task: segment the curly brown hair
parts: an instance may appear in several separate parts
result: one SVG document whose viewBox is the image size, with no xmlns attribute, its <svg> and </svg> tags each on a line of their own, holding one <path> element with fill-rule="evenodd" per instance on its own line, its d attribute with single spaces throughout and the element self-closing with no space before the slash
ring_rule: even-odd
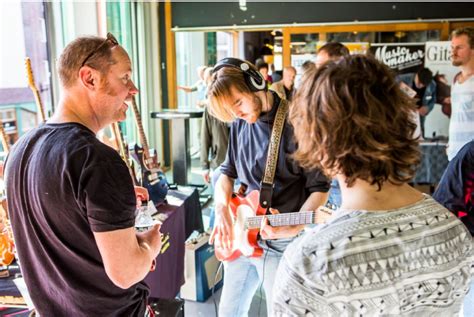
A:
<svg viewBox="0 0 474 317">
<path fill-rule="evenodd" d="M 401 91 L 390 69 L 374 58 L 363 55 L 346 56 L 338 62 L 326 64 L 319 69 L 310 71 L 306 76 L 293 101 L 289 117 L 294 129 L 298 148 L 294 156 L 306 168 L 321 168 L 330 177 L 340 173 L 346 176 L 346 182 L 349 187 L 358 179 L 377 184 L 379 191 L 385 181 L 395 184 L 401 184 L 409 181 L 414 175 L 420 156 L 418 140 L 413 136 L 416 128 L 413 116 L 416 110 L 416 104 Z"/>
</svg>

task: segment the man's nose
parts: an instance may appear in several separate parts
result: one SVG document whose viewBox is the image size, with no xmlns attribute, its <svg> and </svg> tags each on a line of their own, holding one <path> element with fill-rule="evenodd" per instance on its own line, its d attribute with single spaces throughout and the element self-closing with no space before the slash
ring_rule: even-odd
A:
<svg viewBox="0 0 474 317">
<path fill-rule="evenodd" d="M 130 87 L 129 94 L 133 96 L 137 94 L 138 94 L 139 90 L 138 89 L 133 82 L 134 81 L 130 81 Z"/>
</svg>

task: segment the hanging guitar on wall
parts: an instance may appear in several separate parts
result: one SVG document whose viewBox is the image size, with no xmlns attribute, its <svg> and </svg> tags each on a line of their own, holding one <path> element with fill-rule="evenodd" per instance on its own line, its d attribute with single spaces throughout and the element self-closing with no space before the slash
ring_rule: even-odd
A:
<svg viewBox="0 0 474 317">
<path fill-rule="evenodd" d="M 6 201 L 3 194 L 0 204 L 0 266 L 6 266 L 10 265 L 13 261 L 15 257 L 14 252 L 14 243 L 13 236 L 10 223 L 8 217 Z M 0 120 L 0 135 L 1 143 L 3 147 L 3 151 L 6 155 L 9 153 L 10 145 L 7 137 L 3 127 L 3 124 Z"/>
<path fill-rule="evenodd" d="M 156 204 L 164 201 L 168 192 L 169 185 L 157 159 L 157 154 L 155 149 L 150 149 L 144 131 L 139 110 L 134 97 L 132 97 L 131 105 L 135 116 L 136 122 L 138 128 L 140 141 L 142 146 L 141 147 L 135 143 L 129 144 L 129 151 L 134 160 L 139 164 L 141 172 L 141 181 L 143 187 L 147 188 L 151 200 Z"/>
<path fill-rule="evenodd" d="M 32 69 L 30 57 L 26 57 L 25 60 L 26 72 L 27 70 L 28 84 L 29 88 L 31 89 L 34 95 L 36 104 L 40 115 L 40 118 L 42 122 L 46 122 L 46 117 L 40 93 L 37 87 L 36 86 Z"/>
</svg>

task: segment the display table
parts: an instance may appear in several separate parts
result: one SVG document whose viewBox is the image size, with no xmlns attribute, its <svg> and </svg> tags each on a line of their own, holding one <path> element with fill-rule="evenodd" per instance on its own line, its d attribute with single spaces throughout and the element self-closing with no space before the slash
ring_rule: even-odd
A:
<svg viewBox="0 0 474 317">
<path fill-rule="evenodd" d="M 171 121 L 172 158 L 173 162 L 173 182 L 179 185 L 188 185 L 188 178 L 191 168 L 191 164 L 189 134 L 189 120 L 195 118 L 201 118 L 203 115 L 203 109 L 190 109 L 169 109 L 158 112 L 151 112 L 151 118 Z"/>
<path fill-rule="evenodd" d="M 173 190 L 169 191 L 167 197 L 167 203 L 158 206 L 158 213 L 167 216 L 161 227 L 161 231 L 163 236 L 163 241 L 161 253 L 157 258 L 155 271 L 149 273 L 145 279 L 151 290 L 150 297 L 172 299 L 177 296 L 181 287 L 184 283 L 184 265 L 185 243 L 186 238 L 195 230 L 202 232 L 203 228 L 201 208 L 199 201 L 198 191 L 194 188 L 184 187 L 179 187 L 179 191 Z"/>
<path fill-rule="evenodd" d="M 202 233 L 203 229 L 201 207 L 198 192 L 195 188 L 185 187 L 179 187 L 178 190 L 170 190 L 167 196 L 167 203 L 158 206 L 158 212 L 167 216 L 161 227 L 161 231 L 164 237 L 161 254 L 157 258 L 157 263 L 155 271 L 149 273 L 145 279 L 151 290 L 150 297 L 170 299 L 174 299 L 179 292 L 180 288 L 184 283 L 184 263 L 185 241 L 189 234 L 196 230 Z M 15 273 L 19 273 L 19 268 L 9 273 L 13 276 L 9 278 L 0 279 L 0 316 L 4 316 L 8 312 L 25 312 L 26 316 L 28 315 L 28 309 L 17 309 L 21 307 L 26 307 L 25 302 L 13 281 Z M 18 308 L 16 309 L 2 309 L 7 303 Z"/>
<path fill-rule="evenodd" d="M 444 142 L 420 142 L 420 148 L 422 153 L 420 166 L 418 168 L 416 172 L 415 178 L 413 180 L 413 184 L 425 184 L 429 185 L 434 186 L 438 184 L 448 164 L 448 160 L 446 152 L 446 148 L 447 144 Z"/>
</svg>

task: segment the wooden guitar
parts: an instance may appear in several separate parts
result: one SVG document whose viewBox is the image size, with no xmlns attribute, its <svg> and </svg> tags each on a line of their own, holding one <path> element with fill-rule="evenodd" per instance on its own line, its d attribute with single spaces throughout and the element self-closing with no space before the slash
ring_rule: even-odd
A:
<svg viewBox="0 0 474 317">
<path fill-rule="evenodd" d="M 169 186 L 165 176 L 160 167 L 160 165 L 157 160 L 157 151 L 149 148 L 146 136 L 144 131 L 140 113 L 134 97 L 133 97 L 131 103 L 139 133 L 139 136 L 142 147 L 137 144 L 130 144 L 129 148 L 132 156 L 140 166 L 142 186 L 148 189 L 151 200 L 155 203 L 163 202 L 165 200 Z"/>
<path fill-rule="evenodd" d="M 305 211 L 270 215 L 266 215 L 266 209 L 261 207 L 259 203 L 259 194 L 258 189 L 250 192 L 247 196 L 234 195 L 230 202 L 230 207 L 234 221 L 233 228 L 234 237 L 233 244 L 233 250 L 229 252 L 216 245 L 215 250 L 216 258 L 220 261 L 231 261 L 236 259 L 242 255 L 250 257 L 260 257 L 263 253 L 263 249 L 259 246 L 257 241 L 259 232 L 264 215 L 268 220 L 269 224 L 274 227 L 319 223 L 317 217 L 317 212 L 322 212 L 330 214 L 333 212 L 329 209 L 324 207 L 320 207 L 315 211 Z"/>
<path fill-rule="evenodd" d="M 42 122 L 46 122 L 46 117 L 42 102 L 40 93 L 37 87 L 36 86 L 32 69 L 31 62 L 30 58 L 26 57 L 25 62 L 28 80 L 28 85 L 32 91 L 34 95 L 37 107 L 40 114 L 40 118 Z"/>
<path fill-rule="evenodd" d="M 138 183 L 136 175 L 133 161 L 130 160 L 128 147 L 124 141 L 122 131 L 118 122 L 116 122 L 111 124 L 112 131 L 114 135 L 114 139 L 116 143 L 116 148 L 125 163 L 126 164 L 130 174 L 131 175 L 134 186 L 138 186 Z"/>
<path fill-rule="evenodd" d="M 13 261 L 15 257 L 14 252 L 14 243 L 13 236 L 10 223 L 8 217 L 6 201 L 3 194 L 0 204 L 0 266 L 6 266 L 10 265 Z M 3 148 L 3 151 L 7 154 L 9 153 L 10 145 L 3 127 L 3 124 L 0 120 L 0 137 Z M 3 175 L 0 176 L 3 178 Z"/>
</svg>

